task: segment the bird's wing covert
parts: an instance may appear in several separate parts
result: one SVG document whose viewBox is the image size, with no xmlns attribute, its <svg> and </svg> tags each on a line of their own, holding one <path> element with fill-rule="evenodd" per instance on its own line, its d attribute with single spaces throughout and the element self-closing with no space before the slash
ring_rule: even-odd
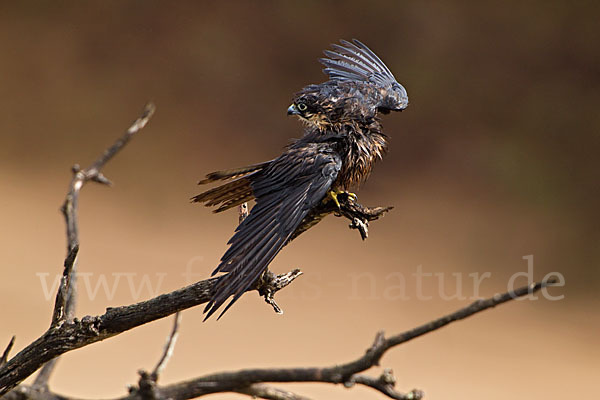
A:
<svg viewBox="0 0 600 400">
<path fill-rule="evenodd" d="M 320 151 L 313 148 L 290 149 L 252 179 L 252 187 L 257 201 L 249 215 L 238 227 L 235 234 L 228 243 L 230 247 L 223 256 L 219 265 L 213 273 L 229 272 L 220 278 L 213 297 L 204 310 L 209 318 L 230 296 L 234 296 L 221 315 L 256 281 L 281 249 L 310 210 L 322 200 L 336 178 L 341 166 L 341 161 L 338 154 Z"/>
</svg>

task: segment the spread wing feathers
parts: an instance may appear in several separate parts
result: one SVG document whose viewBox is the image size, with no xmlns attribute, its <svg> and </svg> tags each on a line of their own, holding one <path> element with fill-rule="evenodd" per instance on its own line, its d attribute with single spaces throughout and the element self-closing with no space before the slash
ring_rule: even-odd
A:
<svg viewBox="0 0 600 400">
<path fill-rule="evenodd" d="M 326 67 L 323 71 L 334 81 L 355 81 L 370 82 L 380 87 L 386 87 L 397 81 L 391 72 L 378 56 L 365 45 L 356 39 L 353 39 L 352 43 L 344 40 L 340 40 L 343 46 L 335 44 L 331 45 L 335 51 L 325 50 L 324 53 L 328 58 L 321 58 L 319 61 Z"/>
<path fill-rule="evenodd" d="M 341 161 L 338 155 L 317 152 L 316 148 L 305 149 L 290 149 L 259 174 L 253 177 L 252 187 L 256 197 L 256 203 L 249 215 L 238 227 L 229 242 L 230 246 L 213 274 L 220 272 L 229 272 L 218 280 L 215 293 L 203 312 L 208 312 L 205 320 L 218 310 L 230 296 L 234 296 L 219 317 L 223 315 L 260 276 L 281 249 L 310 210 L 322 200 L 336 178 L 341 166 Z"/>
</svg>

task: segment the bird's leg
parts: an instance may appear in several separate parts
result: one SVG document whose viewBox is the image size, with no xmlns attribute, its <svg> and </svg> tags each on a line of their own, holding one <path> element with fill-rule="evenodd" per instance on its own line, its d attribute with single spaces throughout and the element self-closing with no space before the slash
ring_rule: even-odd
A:
<svg viewBox="0 0 600 400">
<path fill-rule="evenodd" d="M 341 206 L 338 199 L 338 195 L 343 194 L 347 196 L 353 200 L 354 201 L 356 201 L 358 196 L 354 193 L 343 190 L 339 190 L 335 189 L 337 190 L 332 190 L 328 191 L 326 196 L 323 200 L 323 204 L 330 200 L 332 200 L 336 205 L 339 210 Z"/>
<path fill-rule="evenodd" d="M 339 192 L 334 190 L 329 190 L 331 191 L 328 191 L 326 196 L 323 200 L 323 203 L 326 203 L 331 200 L 335 203 L 338 209 L 342 208 L 337 198 L 337 196 Z"/>
</svg>

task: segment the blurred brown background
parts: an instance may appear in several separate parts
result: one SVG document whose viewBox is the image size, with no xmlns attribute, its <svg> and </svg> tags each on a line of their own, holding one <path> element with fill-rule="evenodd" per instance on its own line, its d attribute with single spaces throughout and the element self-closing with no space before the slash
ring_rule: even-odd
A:
<svg viewBox="0 0 600 400">
<path fill-rule="evenodd" d="M 0 298 L 3 306 L 0 344 L 17 334 L 17 350 L 36 338 L 48 326 L 54 294 L 45 295 L 62 267 L 65 242 L 63 221 L 58 209 L 64 198 L 73 162 L 87 165 L 128 126 L 148 99 L 159 107 L 151 123 L 104 171 L 116 183 L 112 189 L 90 184 L 81 196 L 81 270 L 79 316 L 102 313 L 105 307 L 135 302 L 152 296 L 144 278 L 160 293 L 184 286 L 186 269 L 195 281 L 210 275 L 238 220 L 235 212 L 215 215 L 187 200 L 199 190 L 194 183 L 208 171 L 262 161 L 276 156 L 289 139 L 301 135 L 300 123 L 284 115 L 292 94 L 304 85 L 325 80 L 316 60 L 330 43 L 342 38 L 360 38 L 379 54 L 407 89 L 412 104 L 404 113 L 387 116 L 384 123 L 391 142 L 389 154 L 358 194 L 363 205 L 395 205 L 393 212 L 371 226 L 371 237 L 365 242 L 341 220 L 331 217 L 285 249 L 271 266 L 278 273 L 300 266 L 306 274 L 278 296 L 286 314 L 278 316 L 255 294 L 247 294 L 221 321 L 202 324 L 201 307 L 186 311 L 176 351 L 160 382 L 169 383 L 215 371 L 251 367 L 331 365 L 361 355 L 379 329 L 395 334 L 467 304 L 475 294 L 470 273 L 490 273 L 477 294 L 484 297 L 505 290 L 512 274 L 528 271 L 525 256 L 534 255 L 533 277 L 540 280 L 549 272 L 561 272 L 567 284 L 548 293 L 565 299 L 513 302 L 389 351 L 382 365 L 393 368 L 402 390 L 423 389 L 429 399 L 553 399 L 598 397 L 600 253 L 599 195 L 600 61 L 597 2 L 537 1 L 523 2 L 171 2 L 145 1 L 47 2 L 3 2 L 0 8 L 0 144 L 1 263 Z M 94 398 L 123 395 L 140 368 L 151 368 L 158 359 L 171 319 L 160 321 L 64 356 L 50 383 L 53 389 L 67 395 Z M 286 386 L 320 399 L 382 399 L 372 390 L 308 384 Z M 423 293 L 432 299 L 418 299 L 414 273 L 442 274 L 424 278 Z M 445 300 L 443 294 L 455 294 L 458 275 L 464 299 Z M 215 395 L 215 399 L 244 398 L 238 395 Z M 108 291 L 95 285 L 106 278 Z M 399 287 L 401 276 L 406 282 L 404 294 Z"/>
</svg>

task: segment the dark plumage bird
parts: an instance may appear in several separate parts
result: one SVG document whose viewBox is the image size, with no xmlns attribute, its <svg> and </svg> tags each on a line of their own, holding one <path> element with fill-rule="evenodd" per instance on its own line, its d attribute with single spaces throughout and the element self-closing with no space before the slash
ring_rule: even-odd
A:
<svg viewBox="0 0 600 400">
<path fill-rule="evenodd" d="M 307 86 L 295 95 L 286 113 L 298 116 L 305 124 L 304 136 L 290 144 L 281 155 L 273 160 L 245 167 L 210 173 L 199 184 L 225 180 L 229 182 L 193 197 L 192 201 L 216 207 L 215 212 L 220 212 L 254 199 L 256 203 L 228 243 L 230 246 L 213 273 L 226 272 L 218 281 L 215 294 L 205 309 L 208 319 L 229 297 L 234 296 L 220 316 L 257 280 L 285 244 L 295 237 L 320 221 L 325 215 L 315 215 L 314 211 L 322 202 L 333 201 L 339 206 L 337 196 L 343 193 L 354 196 L 347 191 L 360 185 L 369 175 L 376 160 L 380 159 L 386 151 L 386 137 L 381 130 L 380 115 L 405 109 L 409 105 L 406 91 L 376 54 L 358 40 L 344 41 L 323 53 L 328 57 L 320 59 L 329 78 L 327 82 Z"/>
</svg>

